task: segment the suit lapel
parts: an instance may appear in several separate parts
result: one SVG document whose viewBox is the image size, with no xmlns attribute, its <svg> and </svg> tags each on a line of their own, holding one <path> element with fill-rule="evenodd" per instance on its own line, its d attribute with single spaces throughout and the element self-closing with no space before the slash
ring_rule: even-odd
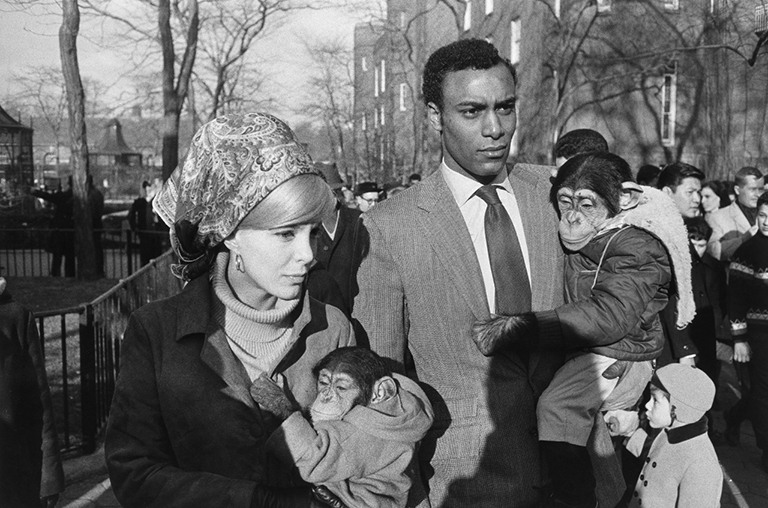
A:
<svg viewBox="0 0 768 508">
<path fill-rule="evenodd" d="M 252 408 L 256 406 L 249 392 L 250 381 L 244 367 L 237 359 L 227 343 L 226 336 L 222 330 L 218 329 L 205 338 L 200 355 L 201 361 L 217 374 L 227 385 L 221 390 L 225 395 L 241 402 Z"/>
<path fill-rule="evenodd" d="M 479 264 L 463 217 L 450 191 L 438 170 L 418 185 L 419 196 L 417 202 L 421 212 L 417 218 L 425 237 L 432 246 L 436 255 L 444 267 L 451 274 L 451 280 L 477 319 L 485 319 L 490 315 Z"/>
</svg>

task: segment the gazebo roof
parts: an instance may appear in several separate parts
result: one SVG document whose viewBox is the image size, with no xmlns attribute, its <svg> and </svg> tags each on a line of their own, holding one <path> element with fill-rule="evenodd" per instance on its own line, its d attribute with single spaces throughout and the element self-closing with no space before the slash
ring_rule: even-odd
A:
<svg viewBox="0 0 768 508">
<path fill-rule="evenodd" d="M 119 121 L 115 117 L 106 124 L 103 135 L 92 154 L 121 155 L 135 155 L 140 154 L 128 146 L 122 134 L 122 127 Z"/>
<path fill-rule="evenodd" d="M 22 124 L 9 115 L 1 106 L 0 108 L 0 128 L 6 130 L 33 131 L 33 129 Z"/>
</svg>

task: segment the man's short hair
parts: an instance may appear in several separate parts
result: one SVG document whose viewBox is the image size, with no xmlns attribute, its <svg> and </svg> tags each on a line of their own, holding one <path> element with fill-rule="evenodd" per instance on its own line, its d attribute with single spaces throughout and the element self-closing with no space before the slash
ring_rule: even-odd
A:
<svg viewBox="0 0 768 508">
<path fill-rule="evenodd" d="M 696 167 L 686 163 L 680 162 L 675 162 L 665 166 L 661 171 L 659 175 L 656 187 L 660 190 L 667 186 L 674 192 L 683 180 L 687 178 L 695 178 L 701 181 L 705 180 L 705 174 Z"/>
<path fill-rule="evenodd" d="M 517 82 L 515 69 L 508 60 L 500 56 L 497 49 L 490 43 L 481 39 L 463 39 L 449 44 L 438 49 L 429 57 L 423 72 L 422 91 L 425 104 L 434 103 L 439 109 L 443 109 L 443 84 L 445 77 L 448 73 L 467 69 L 484 70 L 492 68 L 503 63 L 509 70 L 516 84 Z"/>
<path fill-rule="evenodd" d="M 590 152 L 608 152 L 609 150 L 607 141 L 600 133 L 591 129 L 578 129 L 567 132 L 558 138 L 555 147 L 555 158 L 562 157 L 568 159 L 578 154 Z"/>
<path fill-rule="evenodd" d="M 651 185 L 655 180 L 658 176 L 661 170 L 662 169 L 655 165 L 644 165 L 639 168 L 636 176 L 636 180 L 638 184 L 645 185 Z"/>
<path fill-rule="evenodd" d="M 747 177 L 753 176 L 757 179 L 763 178 L 763 175 L 758 168 L 750 166 L 745 166 L 738 170 L 734 176 L 735 184 L 741 187 L 747 184 Z"/>
</svg>

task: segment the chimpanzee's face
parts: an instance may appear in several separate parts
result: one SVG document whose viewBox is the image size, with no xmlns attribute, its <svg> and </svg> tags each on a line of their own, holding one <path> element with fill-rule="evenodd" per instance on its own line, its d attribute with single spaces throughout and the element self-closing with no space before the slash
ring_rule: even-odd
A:
<svg viewBox="0 0 768 508">
<path fill-rule="evenodd" d="M 362 391 L 359 385 L 349 374 L 336 370 L 322 369 L 318 375 L 317 386 L 318 395 L 312 405 L 310 411 L 313 422 L 342 419 L 355 405 L 361 404 L 365 405 L 367 401 L 360 401 Z"/>
<path fill-rule="evenodd" d="M 575 190 L 568 187 L 562 187 L 557 192 L 557 204 L 560 214 L 559 233 L 562 242 L 568 250 L 577 251 L 583 248 L 597 233 L 602 227 L 610 214 L 605 202 L 597 193 L 589 189 L 579 189 Z"/>
</svg>

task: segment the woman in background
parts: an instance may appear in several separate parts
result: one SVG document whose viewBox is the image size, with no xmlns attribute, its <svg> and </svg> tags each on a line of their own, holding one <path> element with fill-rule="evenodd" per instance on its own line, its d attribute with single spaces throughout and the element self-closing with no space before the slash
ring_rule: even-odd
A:
<svg viewBox="0 0 768 508">
<path fill-rule="evenodd" d="M 310 368 L 329 351 L 355 343 L 350 324 L 341 312 L 307 297 L 304 282 L 313 259 L 313 238 L 322 218 L 334 209 L 332 192 L 314 169 L 308 154 L 285 123 L 267 114 L 227 115 L 207 123 L 195 135 L 186 161 L 173 173 L 153 203 L 155 211 L 171 229 L 171 243 L 181 262 L 173 272 L 188 283 L 179 295 L 143 306 L 132 315 L 125 334 L 120 371 L 106 436 L 106 458 L 114 491 L 119 502 L 125 507 L 189 507 L 316 506 L 310 486 L 265 454 L 264 443 L 280 422 L 253 402 L 248 391 L 254 379 L 264 375 L 280 385 L 289 397 L 305 408 L 315 399 L 316 389 Z"/>
</svg>

